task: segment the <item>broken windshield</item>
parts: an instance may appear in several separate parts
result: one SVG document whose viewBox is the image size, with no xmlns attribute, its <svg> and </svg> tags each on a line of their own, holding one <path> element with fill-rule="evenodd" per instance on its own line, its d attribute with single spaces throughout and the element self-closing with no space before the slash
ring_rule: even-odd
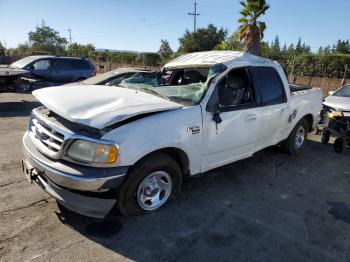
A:
<svg viewBox="0 0 350 262">
<path fill-rule="evenodd" d="M 161 81 L 159 76 L 155 75 L 147 75 L 150 77 L 142 77 L 134 76 L 130 78 L 123 80 L 120 85 L 122 87 L 133 89 L 145 92 L 162 97 L 169 100 L 179 103 L 187 105 L 193 105 L 198 104 L 201 100 L 211 80 L 224 71 L 227 67 L 222 64 L 218 64 L 213 66 L 209 69 L 208 74 L 205 81 L 192 82 L 187 84 L 161 84 L 165 81 Z"/>
</svg>

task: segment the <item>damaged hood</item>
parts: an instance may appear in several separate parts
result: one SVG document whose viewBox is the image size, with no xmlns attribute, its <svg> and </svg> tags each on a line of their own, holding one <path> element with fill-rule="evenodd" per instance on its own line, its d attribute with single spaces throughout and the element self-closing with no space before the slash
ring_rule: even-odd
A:
<svg viewBox="0 0 350 262">
<path fill-rule="evenodd" d="M 33 94 L 42 104 L 52 111 L 64 118 L 77 123 L 93 127 L 100 129 L 107 126 L 141 114 L 170 110 L 183 107 L 183 105 L 176 103 L 154 95 L 139 91 L 118 87 L 91 85 L 73 85 L 71 86 L 59 86 L 46 88 L 34 91 Z"/>
<path fill-rule="evenodd" d="M 350 111 L 350 98 L 346 97 L 334 96 L 328 96 L 323 103 L 325 105 L 333 108 L 340 109 L 346 111 Z"/>
<path fill-rule="evenodd" d="M 19 75 L 29 73 L 29 71 L 27 70 L 15 68 L 5 67 L 1 65 L 0 66 L 0 76 L 8 76 Z"/>
</svg>

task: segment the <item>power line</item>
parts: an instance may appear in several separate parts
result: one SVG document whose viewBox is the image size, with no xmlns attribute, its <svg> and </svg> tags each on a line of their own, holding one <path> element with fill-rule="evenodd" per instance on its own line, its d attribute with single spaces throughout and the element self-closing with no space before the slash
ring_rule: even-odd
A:
<svg viewBox="0 0 350 262">
<path fill-rule="evenodd" d="M 196 32 L 196 22 L 197 16 L 201 15 L 198 13 L 197 12 L 197 1 L 196 1 L 192 4 L 194 4 L 194 12 L 192 13 L 188 12 L 188 16 L 189 15 L 193 16 L 194 20 L 194 32 Z"/>
</svg>

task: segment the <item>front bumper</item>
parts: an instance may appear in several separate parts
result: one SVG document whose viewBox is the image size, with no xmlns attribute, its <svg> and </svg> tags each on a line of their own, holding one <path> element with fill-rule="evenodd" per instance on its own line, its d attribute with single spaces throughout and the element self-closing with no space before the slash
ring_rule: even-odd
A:
<svg viewBox="0 0 350 262">
<path fill-rule="evenodd" d="M 123 181 L 129 167 L 99 168 L 82 166 L 71 163 L 49 159 L 38 151 L 30 139 L 27 133 L 23 136 L 23 151 L 24 155 L 23 166 L 23 170 L 29 180 L 34 181 L 64 206 L 74 212 L 84 215 L 98 218 L 102 218 L 109 213 L 116 202 L 115 198 L 113 199 L 94 196 L 109 190 L 117 188 Z M 87 192 L 94 192 L 93 197 Z"/>
</svg>

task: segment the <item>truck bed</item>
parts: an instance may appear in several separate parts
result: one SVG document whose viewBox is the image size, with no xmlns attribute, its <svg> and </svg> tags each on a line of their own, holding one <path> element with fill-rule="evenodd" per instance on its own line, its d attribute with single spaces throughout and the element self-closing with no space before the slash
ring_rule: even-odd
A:
<svg viewBox="0 0 350 262">
<path fill-rule="evenodd" d="M 313 87 L 305 85 L 291 84 L 289 84 L 289 86 L 292 94 L 293 93 L 303 91 L 309 90 L 313 89 Z"/>
</svg>

